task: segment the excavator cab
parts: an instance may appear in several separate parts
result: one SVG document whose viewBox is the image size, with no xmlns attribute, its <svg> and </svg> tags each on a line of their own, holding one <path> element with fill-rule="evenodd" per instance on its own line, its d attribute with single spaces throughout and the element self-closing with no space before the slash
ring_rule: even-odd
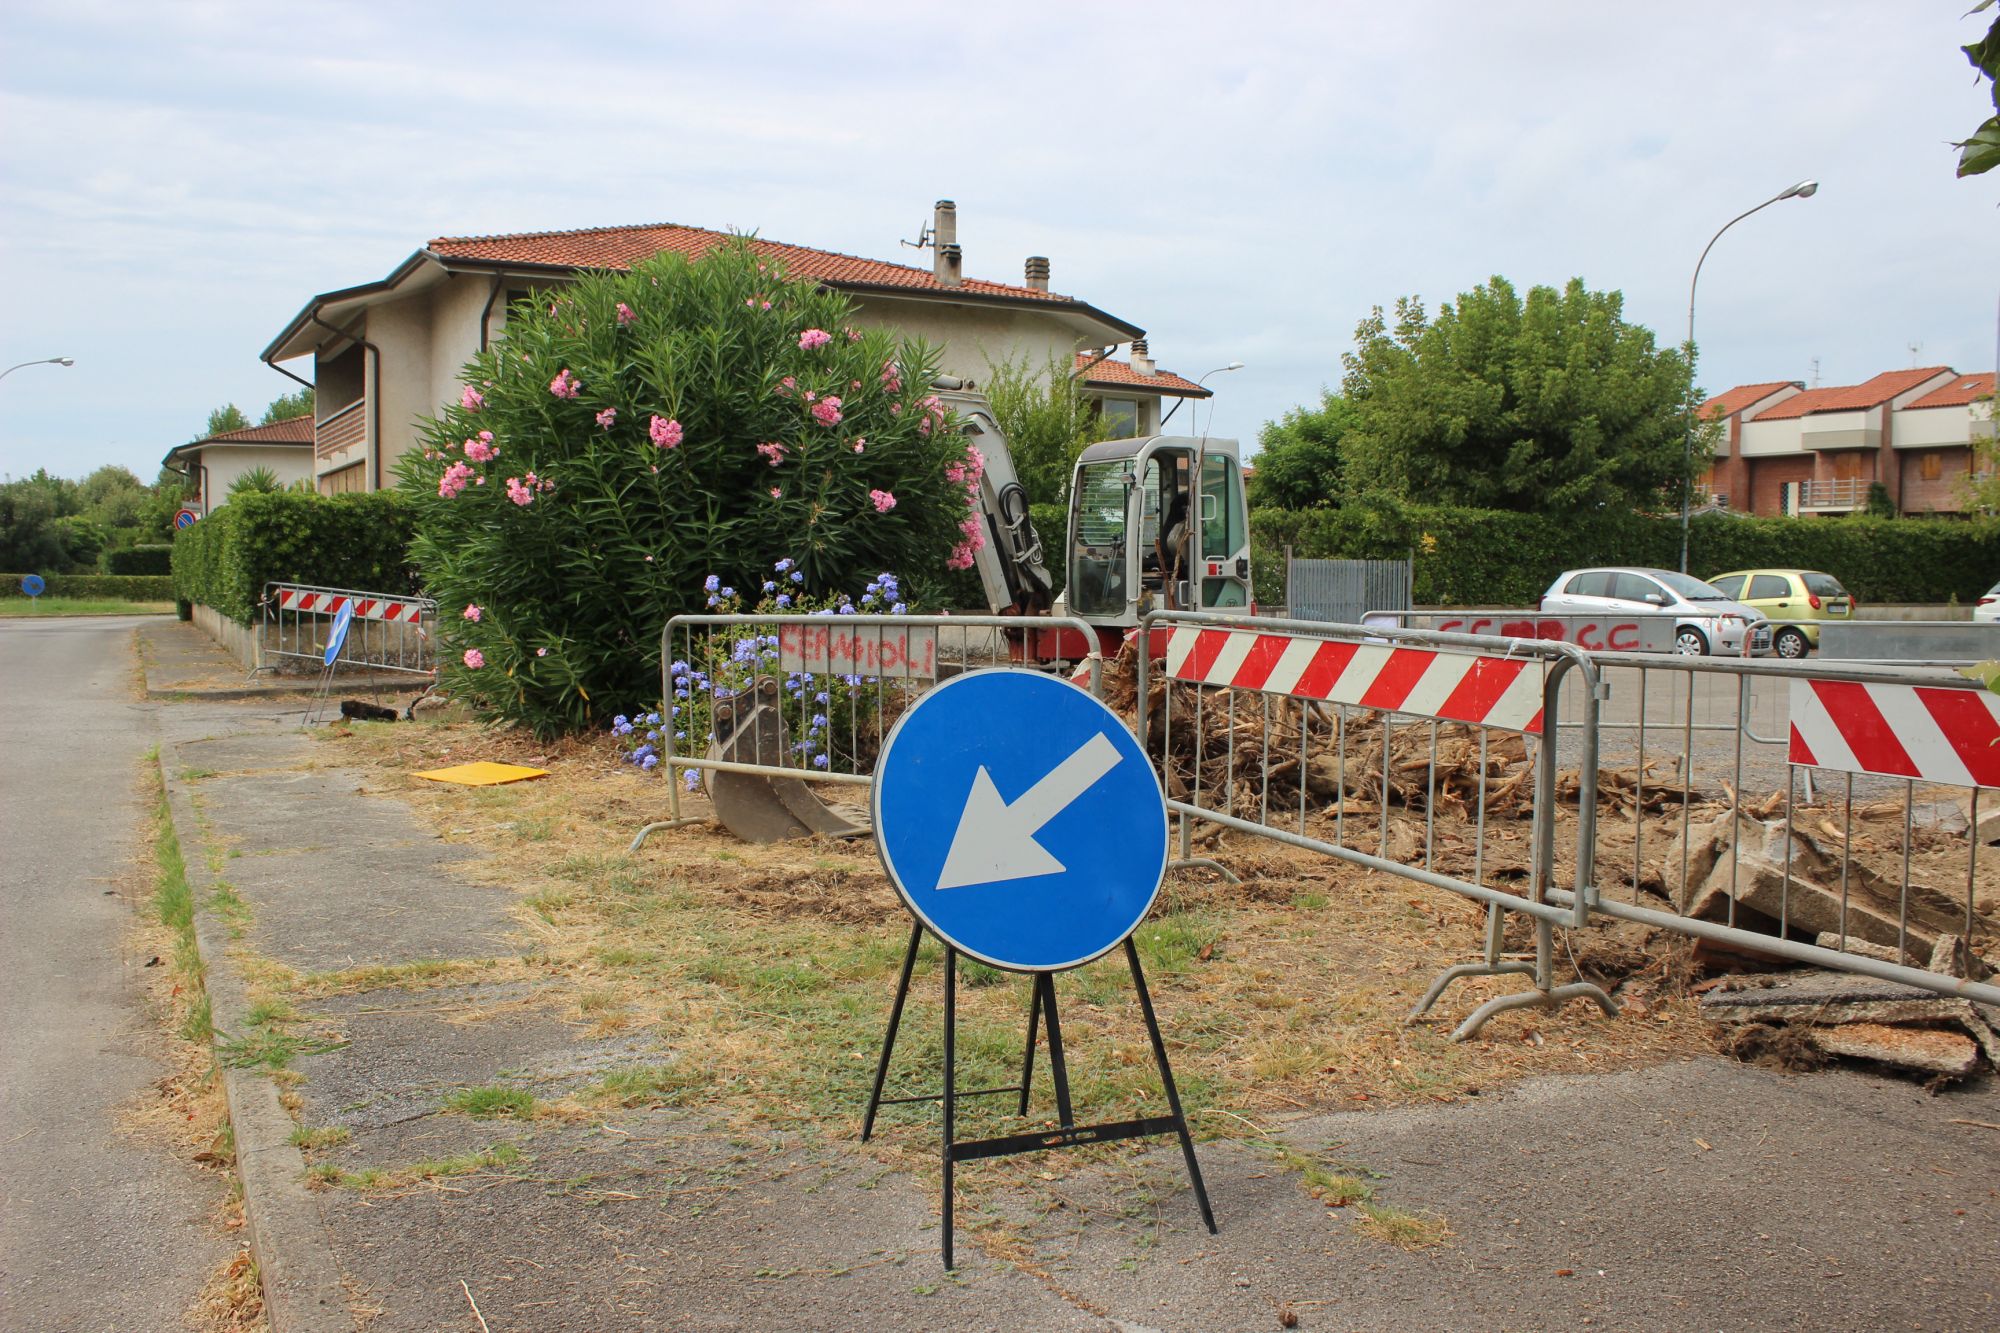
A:
<svg viewBox="0 0 2000 1333">
<path fill-rule="evenodd" d="M 1247 606 L 1251 599 L 1248 520 L 1237 442 L 1191 437 L 1149 437 L 1092 444 L 1080 456 L 1072 481 L 1066 600 L 1069 612 L 1104 628 L 1129 628 L 1153 610 L 1203 610 Z"/>
</svg>

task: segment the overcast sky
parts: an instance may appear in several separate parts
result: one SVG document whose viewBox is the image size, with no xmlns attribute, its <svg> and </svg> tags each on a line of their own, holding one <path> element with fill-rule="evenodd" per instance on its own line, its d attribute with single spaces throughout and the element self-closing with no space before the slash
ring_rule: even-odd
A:
<svg viewBox="0 0 2000 1333">
<path fill-rule="evenodd" d="M 673 220 L 898 261 L 937 197 L 956 199 L 968 275 L 1019 282 L 1024 255 L 1050 255 L 1055 287 L 1147 328 L 1161 365 L 1191 376 L 1238 359 L 1246 369 L 1214 378 L 1213 433 L 1253 439 L 1261 423 L 1337 384 L 1357 319 L 1407 293 L 1436 304 L 1496 273 L 1523 287 L 1576 277 L 1625 294 L 1627 317 L 1679 340 L 1694 261 L 1719 226 L 1802 177 L 1822 182 L 1817 198 L 1777 204 L 1731 230 L 1703 268 L 1697 326 L 1706 388 L 1793 377 L 1836 385 L 1916 363 L 1991 368 L 2000 284 L 2000 175 L 1957 182 L 1952 149 L 1991 109 L 1958 48 L 1984 31 L 1968 0 L 1831 3 L 1379 3 L 1066 5 L 371 3 L 7 2 L 0 16 L 0 365 L 70 354 L 76 367 L 29 366 L 0 383 L 0 474 L 83 473 L 111 461 L 152 480 L 164 451 L 199 434 L 211 406 L 234 400 L 254 416 L 291 385 L 256 356 L 312 294 L 379 278 L 433 236 Z"/>
</svg>

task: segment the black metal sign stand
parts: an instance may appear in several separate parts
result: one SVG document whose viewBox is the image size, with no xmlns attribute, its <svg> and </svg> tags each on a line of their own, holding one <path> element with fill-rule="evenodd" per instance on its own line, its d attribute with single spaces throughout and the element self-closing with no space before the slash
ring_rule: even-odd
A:
<svg viewBox="0 0 2000 1333">
<path fill-rule="evenodd" d="M 1018 1084 L 960 1092 L 955 1083 L 956 966 L 959 951 L 945 941 L 943 1091 L 939 1094 L 885 1099 L 882 1094 L 924 928 L 920 923 L 912 927 L 860 1136 L 864 1142 L 871 1137 L 877 1113 L 882 1105 L 942 1101 L 942 1245 L 945 1268 L 953 1268 L 953 1175 L 958 1162 L 1170 1133 L 1177 1135 L 1204 1225 L 1214 1235 L 1216 1225 L 1136 947 L 1128 935 L 1123 945 L 1171 1114 L 1080 1127 L 1074 1121 L 1052 973 L 1033 972 L 1030 1009 L 1021 1078 Z M 1046 1022 L 1050 1071 L 1061 1128 L 959 1142 L 955 1134 L 956 1099 L 1019 1092 L 1018 1114 L 1027 1115 L 1039 1028 Z"/>
</svg>

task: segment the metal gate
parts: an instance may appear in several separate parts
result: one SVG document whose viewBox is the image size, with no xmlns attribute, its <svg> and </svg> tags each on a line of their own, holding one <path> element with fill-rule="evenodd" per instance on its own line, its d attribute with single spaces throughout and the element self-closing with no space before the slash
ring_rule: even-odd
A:
<svg viewBox="0 0 2000 1333">
<path fill-rule="evenodd" d="M 1292 559 L 1287 568 L 1287 605 L 1289 618 L 1359 625 L 1368 611 L 1407 611 L 1413 604 L 1413 565 L 1411 560 Z"/>
<path fill-rule="evenodd" d="M 436 603 L 432 599 L 317 586 L 275 582 L 266 584 L 260 606 L 263 614 L 258 670 L 278 670 L 276 662 L 295 662 L 321 669 L 334 622 L 344 609 L 352 608 L 352 621 L 333 666 L 428 677 L 435 676 L 436 662 L 432 631 L 436 621 Z"/>
</svg>

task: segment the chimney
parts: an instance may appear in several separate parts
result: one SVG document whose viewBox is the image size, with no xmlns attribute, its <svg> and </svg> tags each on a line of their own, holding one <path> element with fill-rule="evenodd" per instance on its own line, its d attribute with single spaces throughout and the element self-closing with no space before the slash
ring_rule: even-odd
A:
<svg viewBox="0 0 2000 1333">
<path fill-rule="evenodd" d="M 935 206 L 933 236 L 935 249 L 934 274 L 938 282 L 944 286 L 955 287 L 962 284 L 962 252 L 957 240 L 955 203 L 950 200 L 938 200 Z"/>
<path fill-rule="evenodd" d="M 1025 263 L 1025 275 L 1026 285 L 1031 289 L 1044 292 L 1049 291 L 1050 273 L 1050 260 L 1044 256 L 1029 256 Z"/>
<path fill-rule="evenodd" d="M 1143 377 L 1151 377 L 1157 373 L 1156 364 L 1150 356 L 1147 339 L 1140 338 L 1133 341 L 1131 345 L 1131 364 L 1136 374 Z"/>
</svg>

